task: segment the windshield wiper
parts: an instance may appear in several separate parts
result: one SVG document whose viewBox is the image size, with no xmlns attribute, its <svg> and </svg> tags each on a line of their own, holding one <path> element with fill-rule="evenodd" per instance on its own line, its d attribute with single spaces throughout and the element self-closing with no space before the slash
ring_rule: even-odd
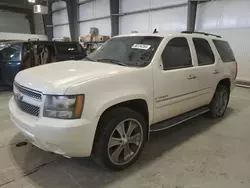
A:
<svg viewBox="0 0 250 188">
<path fill-rule="evenodd" d="M 127 66 L 128 65 L 119 61 L 120 60 L 111 59 L 105 58 L 107 59 L 103 58 L 105 59 L 99 59 L 96 61 L 100 62 L 104 61 L 102 62 L 108 62 L 123 66 Z"/>
<path fill-rule="evenodd" d="M 86 60 L 96 62 L 94 60 L 88 57 L 83 58 L 86 59 Z"/>
</svg>

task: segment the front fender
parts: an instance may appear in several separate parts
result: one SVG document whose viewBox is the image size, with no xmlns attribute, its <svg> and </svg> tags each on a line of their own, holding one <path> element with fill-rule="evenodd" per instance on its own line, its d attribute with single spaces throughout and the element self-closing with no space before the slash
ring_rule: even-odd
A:
<svg viewBox="0 0 250 188">
<path fill-rule="evenodd" d="M 138 68 L 129 68 L 125 71 L 104 76 L 100 78 L 95 79 L 71 86 L 66 93 L 67 95 L 79 93 L 85 94 L 85 100 L 83 112 L 83 117 L 92 120 L 98 119 L 103 113 L 106 110 L 111 107 L 120 103 L 136 99 L 140 99 L 145 100 L 148 106 L 149 120 L 151 121 L 153 114 L 153 87 L 152 70 L 150 67 L 137 69 Z"/>
</svg>

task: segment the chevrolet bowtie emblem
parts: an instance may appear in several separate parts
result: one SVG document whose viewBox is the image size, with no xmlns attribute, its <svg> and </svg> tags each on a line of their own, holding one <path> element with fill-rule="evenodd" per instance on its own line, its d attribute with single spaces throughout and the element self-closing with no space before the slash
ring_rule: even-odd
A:
<svg viewBox="0 0 250 188">
<path fill-rule="evenodd" d="M 16 96 L 17 100 L 18 100 L 22 101 L 23 99 L 23 95 L 21 93 L 17 93 Z"/>
</svg>

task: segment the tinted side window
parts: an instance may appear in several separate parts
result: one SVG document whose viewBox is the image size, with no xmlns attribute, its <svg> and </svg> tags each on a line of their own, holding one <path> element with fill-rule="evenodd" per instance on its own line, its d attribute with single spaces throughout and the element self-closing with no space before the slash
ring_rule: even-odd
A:
<svg viewBox="0 0 250 188">
<path fill-rule="evenodd" d="M 164 70 L 172 69 L 189 67 L 192 66 L 192 60 L 188 43 L 187 39 L 183 37 L 177 37 L 179 38 L 174 38 L 169 41 L 164 50 L 162 54 L 162 58 Z"/>
<path fill-rule="evenodd" d="M 228 42 L 219 40 L 213 40 L 214 43 L 216 47 L 223 62 L 230 62 L 235 61 L 235 58 L 232 50 Z"/>
<path fill-rule="evenodd" d="M 66 54 L 64 55 L 71 54 L 77 54 L 82 53 L 82 48 L 76 43 L 71 43 L 60 42 L 56 43 L 57 52 L 60 54 Z"/>
<path fill-rule="evenodd" d="M 1 55 L 1 59 L 3 59 L 5 61 L 21 61 L 21 55 L 22 45 L 20 44 L 13 44 L 11 45 L 6 47 L 0 51 Z"/>
<path fill-rule="evenodd" d="M 200 38 L 193 38 L 193 42 L 196 50 L 198 62 L 199 65 L 204 65 L 213 64 L 215 62 L 215 58 L 211 48 L 207 40 Z"/>
<path fill-rule="evenodd" d="M 22 64 L 22 68 L 24 69 L 32 67 L 32 55 L 30 47 L 30 43 L 24 43 L 23 45 L 23 49 L 22 62 L 23 60 Z"/>
</svg>

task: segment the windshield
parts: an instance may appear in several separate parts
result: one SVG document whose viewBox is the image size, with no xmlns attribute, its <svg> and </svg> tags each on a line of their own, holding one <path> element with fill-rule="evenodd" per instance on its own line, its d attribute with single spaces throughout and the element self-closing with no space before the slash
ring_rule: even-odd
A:
<svg viewBox="0 0 250 188">
<path fill-rule="evenodd" d="M 8 45 L 4 47 L 1 49 L 0 50 L 0 60 L 9 61 L 20 61 L 21 59 L 21 51 L 22 47 L 21 44 L 15 44 L 11 45 Z"/>
<path fill-rule="evenodd" d="M 119 37 L 111 39 L 98 49 L 89 55 L 88 55 L 86 59 L 88 60 L 113 63 L 125 66 L 137 66 L 144 67 L 148 65 L 151 61 L 162 39 L 161 37 L 149 36 L 133 36 L 131 37 Z"/>
</svg>

